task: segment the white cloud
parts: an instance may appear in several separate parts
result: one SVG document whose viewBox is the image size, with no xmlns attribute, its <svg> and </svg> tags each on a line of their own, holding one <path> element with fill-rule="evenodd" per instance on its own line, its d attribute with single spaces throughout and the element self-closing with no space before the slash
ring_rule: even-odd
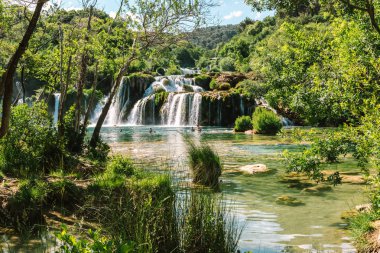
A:
<svg viewBox="0 0 380 253">
<path fill-rule="evenodd" d="M 235 18 L 240 17 L 244 14 L 243 13 L 242 11 L 234 11 L 229 14 L 223 17 L 225 20 L 229 20 Z"/>
</svg>

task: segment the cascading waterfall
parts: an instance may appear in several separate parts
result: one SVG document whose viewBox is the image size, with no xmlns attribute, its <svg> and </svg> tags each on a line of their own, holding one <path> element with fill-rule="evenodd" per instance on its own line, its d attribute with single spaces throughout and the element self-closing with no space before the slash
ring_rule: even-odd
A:
<svg viewBox="0 0 380 253">
<path fill-rule="evenodd" d="M 130 100 L 130 87 L 129 85 L 125 85 L 124 78 L 123 79 L 113 102 L 109 110 L 107 117 L 105 121 L 107 126 L 108 125 L 115 125 L 119 124 L 124 116 L 124 112 L 123 108 L 125 108 L 128 104 Z M 126 92 L 127 94 L 127 99 L 126 96 Z"/>
<path fill-rule="evenodd" d="M 139 100 L 134 106 L 128 118 L 128 124 L 135 125 L 142 125 L 148 123 L 149 120 L 153 123 L 150 124 L 155 124 L 155 112 L 154 114 L 155 108 L 155 96 L 154 94 L 152 95 Z M 147 120 L 147 116 L 150 116 L 150 119 L 148 119 Z"/>
<path fill-rule="evenodd" d="M 60 98 L 61 94 L 59 93 L 54 93 L 55 103 L 54 115 L 53 120 L 54 124 L 57 124 L 58 120 L 59 106 Z"/>
<path fill-rule="evenodd" d="M 198 93 L 204 91 L 201 87 L 194 85 L 194 79 L 190 78 L 186 78 L 183 76 L 170 76 L 166 77 L 156 77 L 156 79 L 144 93 L 144 97 L 135 104 L 128 118 L 128 124 L 134 125 L 151 124 L 156 124 L 155 94 L 158 92 L 169 92 L 166 102 L 162 106 L 158 116 L 161 120 L 161 124 L 172 126 L 178 126 L 195 125 L 199 124 L 202 95 Z"/>
</svg>

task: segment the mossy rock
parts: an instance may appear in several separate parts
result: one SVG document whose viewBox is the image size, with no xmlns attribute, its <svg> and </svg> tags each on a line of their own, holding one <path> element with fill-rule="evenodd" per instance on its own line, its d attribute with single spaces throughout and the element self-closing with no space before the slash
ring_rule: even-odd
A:
<svg viewBox="0 0 380 253">
<path fill-rule="evenodd" d="M 162 84 L 166 86 L 169 85 L 170 85 L 170 80 L 166 78 L 162 80 Z"/>
<path fill-rule="evenodd" d="M 284 195 L 282 196 L 281 196 L 276 199 L 276 203 L 282 205 L 293 206 L 297 206 L 304 205 L 304 203 L 296 198 L 290 196 Z"/>
</svg>

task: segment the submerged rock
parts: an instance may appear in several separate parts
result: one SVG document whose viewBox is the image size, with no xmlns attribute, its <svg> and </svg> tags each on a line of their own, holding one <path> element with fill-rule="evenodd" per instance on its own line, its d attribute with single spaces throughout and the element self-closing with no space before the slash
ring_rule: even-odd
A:
<svg viewBox="0 0 380 253">
<path fill-rule="evenodd" d="M 320 184 L 315 186 L 309 187 L 304 189 L 303 192 L 312 193 L 319 193 L 329 191 L 333 190 L 332 189 L 332 187 L 328 185 Z"/>
<path fill-rule="evenodd" d="M 262 164 L 255 164 L 253 165 L 248 165 L 240 167 L 238 170 L 245 173 L 252 174 L 266 173 L 270 171 L 267 167 L 266 165 Z"/>
<path fill-rule="evenodd" d="M 281 196 L 276 199 L 276 203 L 278 204 L 292 206 L 297 206 L 304 205 L 304 203 L 296 198 L 290 196 L 284 195 L 282 196 Z"/>
</svg>

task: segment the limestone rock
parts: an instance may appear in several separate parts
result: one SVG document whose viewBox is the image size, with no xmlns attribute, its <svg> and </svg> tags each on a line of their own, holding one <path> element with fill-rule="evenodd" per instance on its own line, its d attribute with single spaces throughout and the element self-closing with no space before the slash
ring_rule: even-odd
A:
<svg viewBox="0 0 380 253">
<path fill-rule="evenodd" d="M 371 210 L 372 206 L 372 204 L 368 203 L 369 204 L 364 204 L 358 205 L 354 208 L 359 212 L 369 212 Z"/>
<path fill-rule="evenodd" d="M 267 167 L 266 165 L 262 164 L 255 164 L 253 165 L 249 165 L 243 166 L 239 168 L 239 171 L 250 174 L 266 173 L 270 171 Z"/>
</svg>

